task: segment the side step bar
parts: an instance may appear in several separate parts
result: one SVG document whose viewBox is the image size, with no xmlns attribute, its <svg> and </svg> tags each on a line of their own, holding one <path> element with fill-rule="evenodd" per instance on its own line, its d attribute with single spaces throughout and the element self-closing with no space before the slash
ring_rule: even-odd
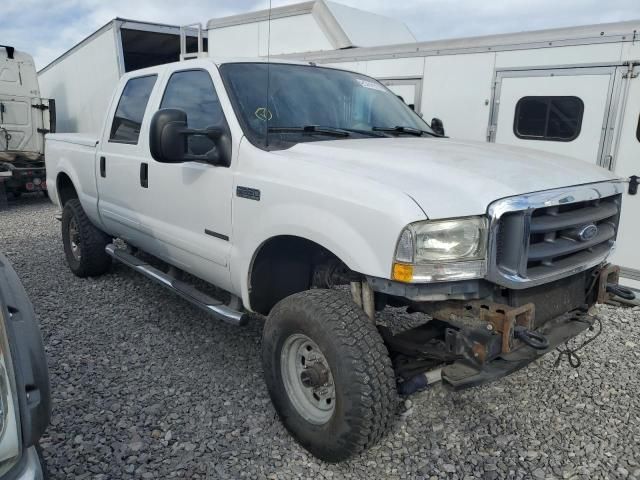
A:
<svg viewBox="0 0 640 480">
<path fill-rule="evenodd" d="M 200 308 L 209 314 L 229 324 L 240 326 L 244 325 L 249 321 L 249 316 L 245 313 L 231 309 L 222 302 L 198 290 L 192 286 L 173 277 L 152 266 L 140 259 L 122 249 L 118 249 L 114 244 L 108 244 L 105 249 L 106 253 L 116 260 L 126 265 L 150 279 L 179 295 L 194 305 Z"/>
</svg>

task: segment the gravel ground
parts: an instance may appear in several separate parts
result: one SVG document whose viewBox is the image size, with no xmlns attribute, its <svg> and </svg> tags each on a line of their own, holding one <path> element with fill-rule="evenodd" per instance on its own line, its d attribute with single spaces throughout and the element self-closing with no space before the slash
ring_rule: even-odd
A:
<svg viewBox="0 0 640 480">
<path fill-rule="evenodd" d="M 460 393 L 450 393 L 438 385 L 399 405 L 396 426 L 382 442 L 363 456 L 339 465 L 325 464 L 310 456 L 291 439 L 277 419 L 261 378 L 259 324 L 239 329 L 205 317 L 195 308 L 124 267 L 115 265 L 111 273 L 97 279 L 82 280 L 73 276 L 64 263 L 58 223 L 53 219 L 55 208 L 39 196 L 12 203 L 0 213 L 0 249 L 10 258 L 22 279 L 39 317 L 49 360 L 54 404 L 52 423 L 42 443 L 52 479 L 207 478 L 490 478 L 640 478 L 640 310 L 601 308 L 604 334 L 582 352 L 582 368 L 572 369 L 564 362 L 554 370 L 555 353 L 499 382 Z"/>
</svg>

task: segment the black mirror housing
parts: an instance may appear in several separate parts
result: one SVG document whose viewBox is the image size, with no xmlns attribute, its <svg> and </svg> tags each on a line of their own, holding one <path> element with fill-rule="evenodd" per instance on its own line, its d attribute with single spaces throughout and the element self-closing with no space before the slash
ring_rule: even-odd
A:
<svg viewBox="0 0 640 480">
<path fill-rule="evenodd" d="M 181 133 L 187 129 L 187 116 L 185 112 L 177 109 L 160 109 L 153 115 L 150 126 L 149 139 L 150 152 L 152 157 L 155 160 L 162 163 L 180 163 L 185 161 L 185 156 L 187 148 L 187 137 Z"/>
<path fill-rule="evenodd" d="M 160 109 L 153 115 L 150 126 L 149 139 L 150 152 L 153 159 L 162 163 L 181 163 L 189 161 L 199 161 L 224 166 L 228 166 L 230 162 L 230 137 L 224 128 L 214 127 L 200 130 L 188 128 L 186 112 L 178 109 Z M 199 136 L 207 137 L 215 143 L 216 147 L 205 154 L 199 155 L 189 153 L 188 137 Z"/>
<path fill-rule="evenodd" d="M 432 130 L 437 134 L 443 136 L 445 136 L 445 132 L 442 120 L 438 118 L 432 118 L 431 123 L 430 125 Z"/>
</svg>

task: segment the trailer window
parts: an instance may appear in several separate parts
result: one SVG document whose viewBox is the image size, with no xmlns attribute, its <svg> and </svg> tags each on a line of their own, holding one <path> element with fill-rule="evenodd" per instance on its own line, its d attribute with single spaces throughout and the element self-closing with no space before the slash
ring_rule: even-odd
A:
<svg viewBox="0 0 640 480">
<path fill-rule="evenodd" d="M 122 28 L 121 33 L 122 50 L 125 72 L 129 72 L 135 70 L 168 63 L 180 61 L 180 37 L 178 33 L 165 33 Z M 186 51 L 190 53 L 197 52 L 197 38 L 189 34 L 186 38 Z M 203 38 L 203 49 L 207 53 L 207 37 Z"/>
<path fill-rule="evenodd" d="M 124 88 L 115 113 L 111 129 L 110 138 L 110 142 L 137 144 L 142 122 L 149 98 L 153 89 L 157 76 L 155 75 L 133 78 L 128 81 Z"/>
<path fill-rule="evenodd" d="M 520 99 L 515 107 L 514 134 L 519 138 L 533 140 L 560 141 L 571 141 L 579 136 L 584 109 L 584 103 L 580 98 L 573 96 L 528 96 Z"/>
</svg>

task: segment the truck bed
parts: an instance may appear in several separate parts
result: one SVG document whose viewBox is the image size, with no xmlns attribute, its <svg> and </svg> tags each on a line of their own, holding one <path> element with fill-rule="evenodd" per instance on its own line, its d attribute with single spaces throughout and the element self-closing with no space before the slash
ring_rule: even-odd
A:
<svg viewBox="0 0 640 480">
<path fill-rule="evenodd" d="M 48 134 L 46 137 L 47 141 L 56 141 L 79 145 L 83 146 L 94 147 L 96 146 L 99 140 L 98 134 L 80 133 L 58 133 L 54 134 Z"/>
<path fill-rule="evenodd" d="M 50 193 L 50 197 L 54 203 L 60 205 L 59 191 L 60 182 L 67 178 L 77 189 L 77 195 L 87 212 L 95 213 L 97 205 L 97 196 L 95 172 L 95 156 L 98 134 L 79 134 L 62 133 L 46 135 L 45 150 L 45 159 L 47 175 L 47 185 Z"/>
</svg>

